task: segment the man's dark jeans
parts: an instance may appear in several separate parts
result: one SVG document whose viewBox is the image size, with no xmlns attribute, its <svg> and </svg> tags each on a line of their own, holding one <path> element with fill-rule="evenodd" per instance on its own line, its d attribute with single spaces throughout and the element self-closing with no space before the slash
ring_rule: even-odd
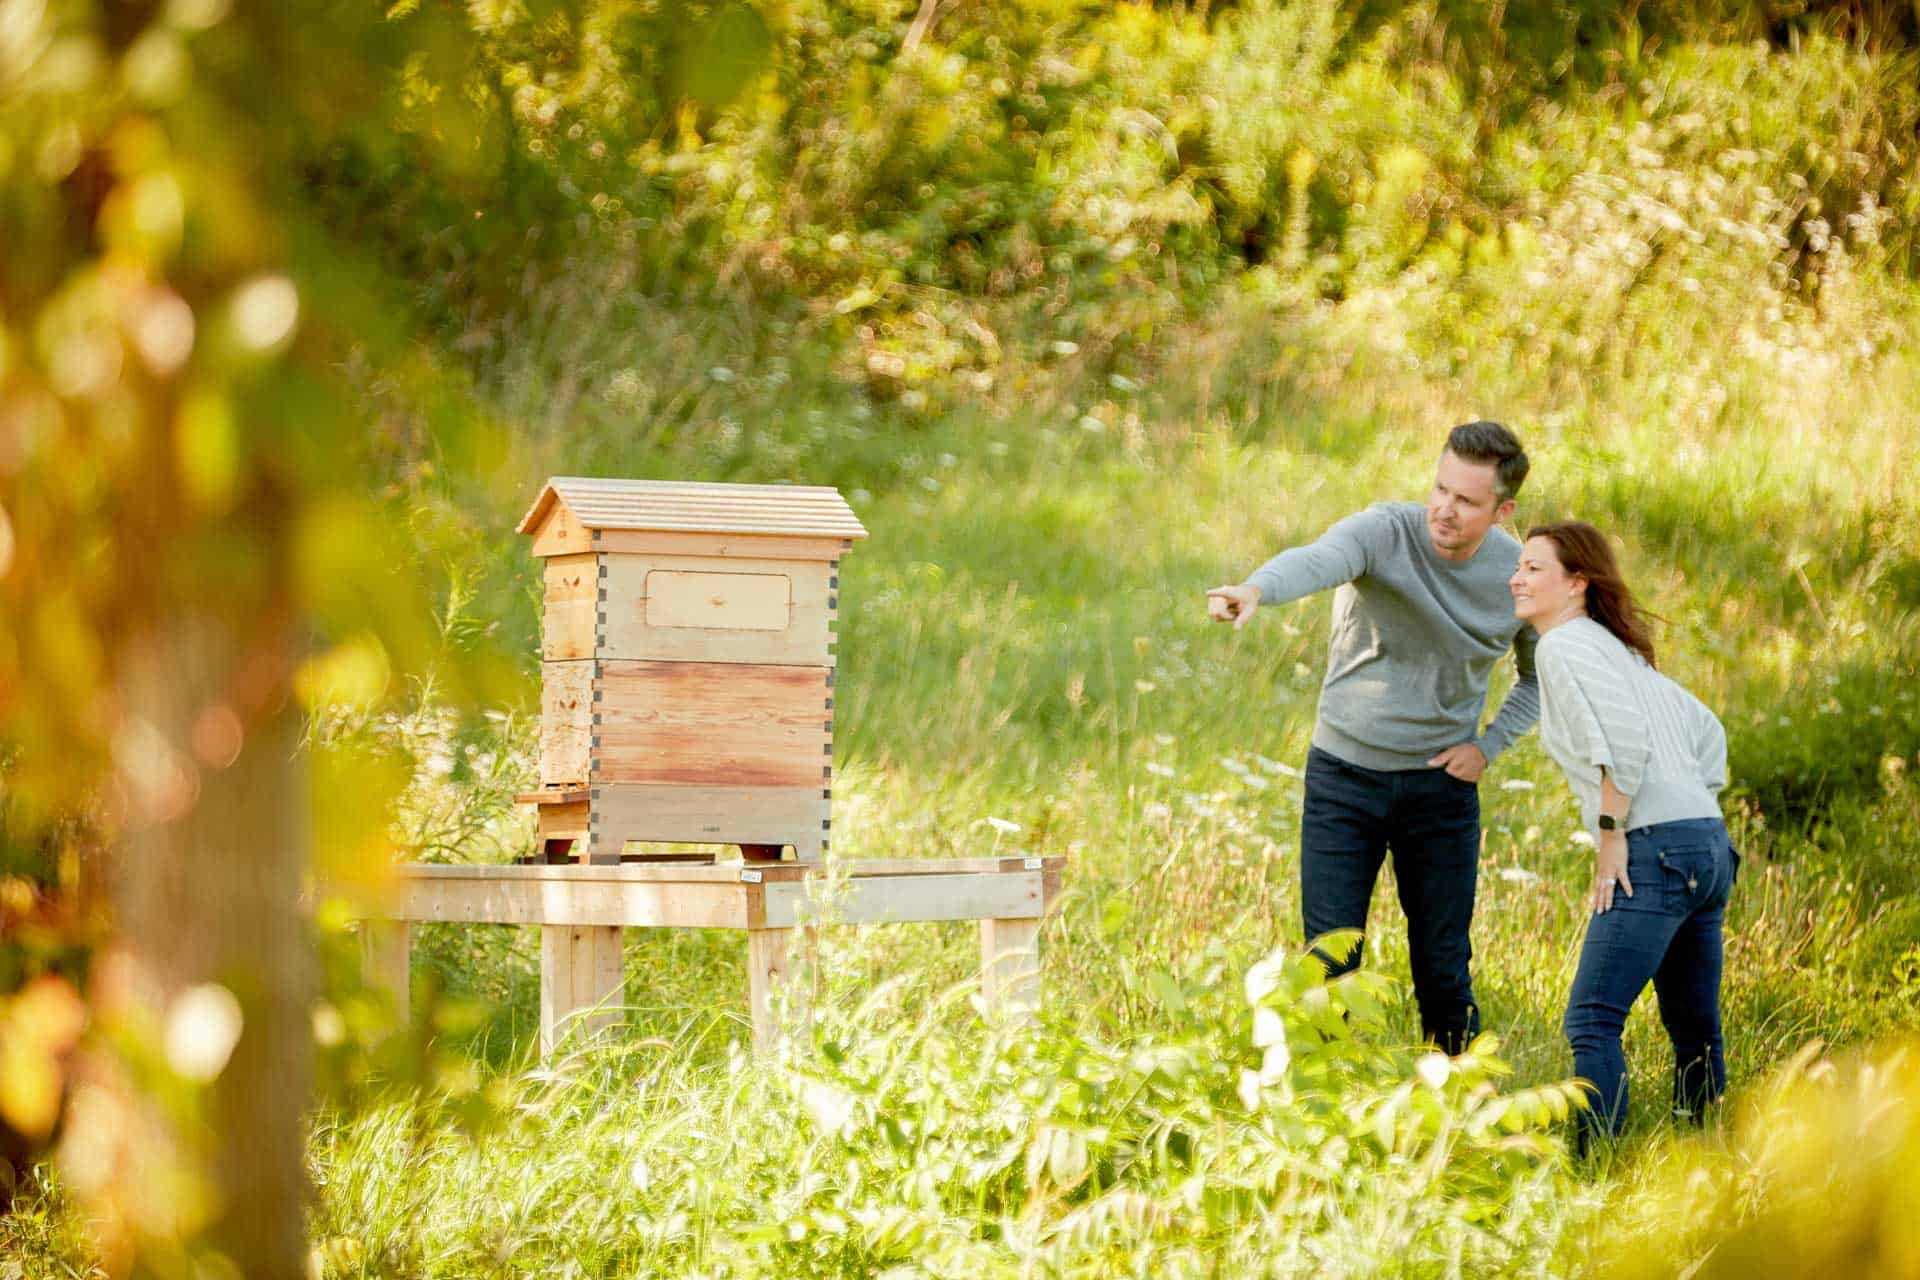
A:
<svg viewBox="0 0 1920 1280">
<path fill-rule="evenodd" d="M 1462 1052 L 1480 1028 L 1469 972 L 1471 953 L 1469 930 L 1474 906 L 1480 841 L 1478 786 L 1452 778 L 1441 769 L 1379 771 L 1352 764 L 1315 747 L 1308 756 L 1302 824 L 1302 902 L 1307 941 L 1338 930 L 1364 930 L 1371 898 L 1385 854 L 1391 850 L 1400 901 L 1407 917 L 1413 982 L 1425 1036 L 1450 1053 Z M 1359 965 L 1359 949 L 1346 956 L 1320 954 L 1334 977 Z"/>
<path fill-rule="evenodd" d="M 1574 1055 L 1575 1074 L 1593 1084 L 1592 1110 L 1581 1113 L 1577 1137 L 1584 1152 L 1600 1134 L 1618 1135 L 1625 1123 L 1629 1089 L 1620 1037 L 1629 1011 L 1650 980 L 1655 985 L 1661 1019 L 1672 1042 L 1675 1059 L 1674 1103 L 1676 1114 L 1697 1121 L 1725 1092 L 1725 1069 L 1719 1005 L 1723 915 L 1739 862 L 1724 825 L 1718 818 L 1659 823 L 1628 833 L 1628 876 L 1634 896 L 1616 890 L 1610 911 L 1591 917 L 1563 1025 Z"/>
</svg>

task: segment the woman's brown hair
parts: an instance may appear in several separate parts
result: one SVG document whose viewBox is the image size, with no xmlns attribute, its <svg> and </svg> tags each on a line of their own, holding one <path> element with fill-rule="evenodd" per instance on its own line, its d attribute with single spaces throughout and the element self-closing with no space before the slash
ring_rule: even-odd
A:
<svg viewBox="0 0 1920 1280">
<path fill-rule="evenodd" d="M 1561 565 L 1568 575 L 1586 578 L 1586 608 L 1588 616 L 1641 656 L 1651 667 L 1656 662 L 1647 613 L 1637 605 L 1624 579 L 1609 541 L 1597 527 L 1582 521 L 1561 521 L 1533 526 L 1527 533 L 1527 538 L 1543 537 L 1555 543 Z"/>
</svg>

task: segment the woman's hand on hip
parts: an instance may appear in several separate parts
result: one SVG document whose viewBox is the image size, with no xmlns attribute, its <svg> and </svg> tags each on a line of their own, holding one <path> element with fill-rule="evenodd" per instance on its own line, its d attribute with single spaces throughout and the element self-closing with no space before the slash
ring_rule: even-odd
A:
<svg viewBox="0 0 1920 1280">
<path fill-rule="evenodd" d="M 1634 895 L 1628 872 L 1628 847 L 1625 833 L 1616 830 L 1600 832 L 1596 854 L 1596 877 L 1592 901 L 1595 913 L 1604 913 L 1612 908 L 1616 888 L 1622 891 L 1630 898 Z"/>
</svg>

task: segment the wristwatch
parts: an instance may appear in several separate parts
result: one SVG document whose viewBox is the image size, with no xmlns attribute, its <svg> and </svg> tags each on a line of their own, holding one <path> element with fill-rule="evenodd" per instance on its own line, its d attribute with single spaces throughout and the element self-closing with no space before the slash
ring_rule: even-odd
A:
<svg viewBox="0 0 1920 1280">
<path fill-rule="evenodd" d="M 1601 813 L 1598 818 L 1598 828 L 1603 831 L 1619 830 L 1619 819 L 1610 814 Z"/>
</svg>

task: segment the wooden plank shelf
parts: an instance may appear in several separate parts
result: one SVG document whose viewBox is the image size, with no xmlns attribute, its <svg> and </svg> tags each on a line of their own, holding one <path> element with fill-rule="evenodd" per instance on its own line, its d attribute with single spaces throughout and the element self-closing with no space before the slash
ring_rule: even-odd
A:
<svg viewBox="0 0 1920 1280">
<path fill-rule="evenodd" d="M 615 1024 L 622 996 L 621 931 L 626 928 L 728 928 L 748 934 L 749 997 L 755 1049 L 768 1050 L 778 1033 L 769 1000 L 787 971 L 795 939 L 817 920 L 815 883 L 833 872 L 841 876 L 832 911 L 833 923 L 863 924 L 979 920 L 984 996 L 990 1012 L 1021 1013 L 1039 1007 L 1038 929 L 1058 898 L 1067 859 L 1057 856 L 930 859 L 853 859 L 830 869 L 817 864 L 744 862 L 678 863 L 458 865 L 403 864 L 378 908 L 362 910 L 364 960 L 369 980 L 390 989 L 403 1015 L 406 1008 L 409 932 L 413 923 L 450 922 L 537 925 L 542 927 L 541 1050 L 550 1056 L 568 1036 L 602 1034 Z"/>
</svg>

